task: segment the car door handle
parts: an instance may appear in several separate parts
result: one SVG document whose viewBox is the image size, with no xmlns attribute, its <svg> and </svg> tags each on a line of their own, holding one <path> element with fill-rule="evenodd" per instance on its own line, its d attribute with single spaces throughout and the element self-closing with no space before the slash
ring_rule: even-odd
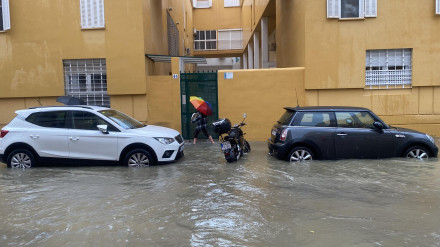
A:
<svg viewBox="0 0 440 247">
<path fill-rule="evenodd" d="M 70 140 L 74 141 L 78 141 L 80 139 L 77 137 L 69 137 Z"/>
<path fill-rule="evenodd" d="M 34 139 L 38 139 L 39 137 L 39 135 L 30 135 L 30 138 Z"/>
<path fill-rule="evenodd" d="M 347 134 L 345 133 L 339 133 L 336 135 L 341 136 L 347 136 Z"/>
</svg>

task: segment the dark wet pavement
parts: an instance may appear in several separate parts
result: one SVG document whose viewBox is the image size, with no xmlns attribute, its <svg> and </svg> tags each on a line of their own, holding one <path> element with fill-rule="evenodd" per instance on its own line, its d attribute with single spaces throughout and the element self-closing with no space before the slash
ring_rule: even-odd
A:
<svg viewBox="0 0 440 247">
<path fill-rule="evenodd" d="M 327 161 L 316 161 L 300 164 L 292 164 L 267 156 L 267 145 L 263 142 L 251 142 L 252 151 L 240 161 L 232 164 L 226 163 L 218 145 L 203 143 L 186 146 L 185 157 L 177 163 L 134 169 L 118 166 L 42 167 L 25 170 L 7 169 L 5 164 L 0 164 L 0 246 L 344 246 L 440 246 L 440 163 L 437 158 L 422 162 L 405 159 Z"/>
</svg>

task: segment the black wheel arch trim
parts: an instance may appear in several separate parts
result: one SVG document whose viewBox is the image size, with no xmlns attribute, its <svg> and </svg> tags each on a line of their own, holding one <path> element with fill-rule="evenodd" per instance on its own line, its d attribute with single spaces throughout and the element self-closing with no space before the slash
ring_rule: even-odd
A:
<svg viewBox="0 0 440 247">
<path fill-rule="evenodd" d="M 430 158 L 431 157 L 433 157 L 436 155 L 434 150 L 433 149 L 430 145 L 423 142 L 410 142 L 412 143 L 408 143 L 403 146 L 402 146 L 401 150 L 398 150 L 398 155 L 399 157 L 403 157 L 408 150 L 412 147 L 417 147 L 417 146 L 425 148 L 429 153 Z"/>
<path fill-rule="evenodd" d="M 315 159 L 321 159 L 321 151 L 318 146 L 311 142 L 303 141 L 303 140 L 301 141 L 297 141 L 288 146 L 290 147 L 289 148 L 287 152 L 286 156 L 288 156 L 291 150 L 297 147 L 305 147 L 309 149 L 312 151 L 315 157 Z"/>
<path fill-rule="evenodd" d="M 34 156 L 37 163 L 40 159 L 40 157 L 33 147 L 30 145 L 26 143 L 22 143 L 21 142 L 17 143 L 14 143 L 8 146 L 5 150 L 3 158 L 6 161 L 11 152 L 13 152 L 13 150 L 20 149 L 25 149 L 30 151 Z"/>
<path fill-rule="evenodd" d="M 131 151 L 138 148 L 145 149 L 148 151 L 153 158 L 154 159 L 154 163 L 158 163 L 158 159 L 156 154 L 154 150 L 148 145 L 144 143 L 133 143 L 131 144 L 126 146 L 121 152 L 119 157 L 119 161 L 122 162 L 127 154 Z"/>
</svg>

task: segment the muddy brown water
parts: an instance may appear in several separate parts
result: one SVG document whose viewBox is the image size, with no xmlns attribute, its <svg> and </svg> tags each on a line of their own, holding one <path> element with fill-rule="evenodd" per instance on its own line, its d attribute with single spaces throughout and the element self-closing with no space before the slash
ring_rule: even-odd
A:
<svg viewBox="0 0 440 247">
<path fill-rule="evenodd" d="M 185 157 L 177 163 L 137 169 L 115 166 L 49 166 L 23 170 L 8 169 L 5 164 L 0 164 L 0 246 L 248 246 L 440 246 L 440 163 L 437 158 L 422 162 L 405 159 L 324 161 L 294 164 L 267 156 L 267 147 L 265 142 L 251 142 L 252 151 L 238 162 L 229 164 L 223 159 L 219 146 L 205 143 L 186 146 Z"/>
</svg>

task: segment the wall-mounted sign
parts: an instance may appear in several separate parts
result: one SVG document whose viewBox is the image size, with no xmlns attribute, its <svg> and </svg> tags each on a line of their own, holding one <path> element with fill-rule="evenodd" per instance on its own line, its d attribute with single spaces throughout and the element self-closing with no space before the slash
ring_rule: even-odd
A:
<svg viewBox="0 0 440 247">
<path fill-rule="evenodd" d="M 178 74 L 173 74 L 173 79 L 178 79 Z"/>
<path fill-rule="evenodd" d="M 233 72 L 225 72 L 224 75 L 224 79 L 233 79 Z"/>
</svg>

